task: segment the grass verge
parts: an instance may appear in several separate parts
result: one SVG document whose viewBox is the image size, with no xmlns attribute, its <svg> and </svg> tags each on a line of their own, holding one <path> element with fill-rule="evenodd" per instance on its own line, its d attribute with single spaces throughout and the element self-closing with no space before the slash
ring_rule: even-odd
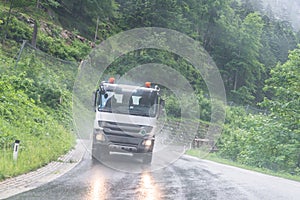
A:
<svg viewBox="0 0 300 200">
<path fill-rule="evenodd" d="M 52 161 L 56 161 L 62 155 L 66 153 L 74 146 L 75 142 L 75 136 L 71 133 L 67 132 L 63 132 L 61 135 L 53 137 L 35 138 L 37 137 L 24 137 L 19 144 L 19 148 L 17 160 L 13 160 L 13 145 L 9 148 L 5 148 L 0 151 L 0 181 L 9 178 L 29 172 L 37 169 L 47 164 Z"/>
</svg>

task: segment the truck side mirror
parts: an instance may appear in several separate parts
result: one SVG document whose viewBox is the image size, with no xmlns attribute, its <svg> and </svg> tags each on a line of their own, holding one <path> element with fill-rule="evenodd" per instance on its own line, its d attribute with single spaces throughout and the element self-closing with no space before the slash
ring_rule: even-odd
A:
<svg viewBox="0 0 300 200">
<path fill-rule="evenodd" d="M 98 90 L 97 90 L 93 92 L 93 97 L 94 101 L 93 106 L 95 108 L 95 112 L 96 112 L 97 98 Z"/>
</svg>

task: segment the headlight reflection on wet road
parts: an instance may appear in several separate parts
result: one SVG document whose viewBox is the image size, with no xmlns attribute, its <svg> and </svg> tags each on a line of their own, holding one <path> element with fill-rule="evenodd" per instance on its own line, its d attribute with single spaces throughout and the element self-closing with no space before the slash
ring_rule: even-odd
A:
<svg viewBox="0 0 300 200">
<path fill-rule="evenodd" d="M 141 175 L 141 179 L 137 189 L 138 199 L 149 200 L 157 200 L 161 199 L 161 192 L 159 189 L 159 187 L 155 182 L 153 178 L 149 172 L 143 172 Z"/>
<path fill-rule="evenodd" d="M 97 172 L 93 175 L 93 179 L 91 181 L 90 186 L 90 190 L 86 199 L 91 200 L 98 200 L 107 199 L 107 189 L 106 180 L 104 176 L 98 171 L 95 171 Z"/>
</svg>

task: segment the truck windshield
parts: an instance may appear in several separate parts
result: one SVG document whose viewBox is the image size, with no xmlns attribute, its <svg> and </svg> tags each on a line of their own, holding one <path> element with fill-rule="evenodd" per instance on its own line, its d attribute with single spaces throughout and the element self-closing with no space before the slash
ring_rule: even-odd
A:
<svg viewBox="0 0 300 200">
<path fill-rule="evenodd" d="M 122 92 L 106 91 L 105 95 L 104 93 L 99 95 L 100 97 L 98 101 L 98 110 L 101 112 L 107 112 L 125 114 L 136 115 L 141 116 L 154 117 L 156 116 L 157 108 L 157 93 L 153 91 L 142 91 L 126 92 Z"/>
</svg>

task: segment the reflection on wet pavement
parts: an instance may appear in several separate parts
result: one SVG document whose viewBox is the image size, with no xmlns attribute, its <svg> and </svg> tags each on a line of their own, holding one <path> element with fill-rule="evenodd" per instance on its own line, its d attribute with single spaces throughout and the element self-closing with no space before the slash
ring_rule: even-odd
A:
<svg viewBox="0 0 300 200">
<path fill-rule="evenodd" d="M 152 200 L 158 200 L 162 199 L 162 194 L 160 186 L 156 184 L 154 175 L 150 171 L 146 169 L 141 173 L 127 173 L 116 171 L 107 167 L 100 163 L 94 162 L 89 170 L 89 179 L 85 181 L 88 189 L 86 192 L 84 199 L 90 200 L 109 199 L 132 199 L 133 196 L 135 199 Z"/>
<path fill-rule="evenodd" d="M 106 178 L 97 170 L 93 175 L 90 184 L 90 191 L 87 192 L 87 196 L 85 199 L 93 200 L 106 199 L 107 197 L 107 191 Z"/>
<path fill-rule="evenodd" d="M 160 200 L 161 198 L 161 193 L 160 188 L 156 184 L 153 177 L 152 176 L 149 172 L 144 172 L 140 175 L 141 177 L 141 179 L 137 189 L 138 197 L 138 199 L 149 200 Z"/>
<path fill-rule="evenodd" d="M 52 182 L 30 191 L 8 198 L 11 200 L 38 200 L 42 199 L 53 200 L 83 200 L 98 200 L 105 199 L 130 200 L 134 199 L 141 200 L 176 200 L 189 199 L 200 200 L 222 199 L 239 200 L 243 199 L 247 200 L 260 199 L 299 199 L 299 183 L 248 171 L 207 161 L 196 159 L 188 156 L 184 156 L 169 166 L 160 170 L 151 171 L 151 168 L 143 168 L 141 173 L 132 173 L 119 171 L 108 167 L 98 162 L 93 162 L 89 156 L 86 156 L 82 162 L 70 172 Z M 119 165 L 133 166 L 139 164 L 130 160 L 124 159 Z M 282 187 L 283 184 L 288 187 Z"/>
</svg>

